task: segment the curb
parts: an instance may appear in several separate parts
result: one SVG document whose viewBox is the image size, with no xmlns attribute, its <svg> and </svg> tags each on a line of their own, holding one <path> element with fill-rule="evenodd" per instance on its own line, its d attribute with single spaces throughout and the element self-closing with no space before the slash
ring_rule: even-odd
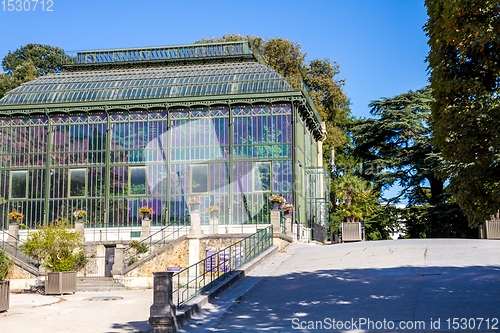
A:
<svg viewBox="0 0 500 333">
<path fill-rule="evenodd" d="M 177 329 L 179 329 L 192 319 L 192 317 L 211 301 L 219 295 L 244 277 L 254 269 L 265 261 L 266 261 L 278 252 L 278 246 L 273 246 L 260 255 L 226 278 L 226 280 L 213 289 L 206 292 L 195 298 L 192 303 L 178 310 L 178 314 L 175 315 Z"/>
</svg>

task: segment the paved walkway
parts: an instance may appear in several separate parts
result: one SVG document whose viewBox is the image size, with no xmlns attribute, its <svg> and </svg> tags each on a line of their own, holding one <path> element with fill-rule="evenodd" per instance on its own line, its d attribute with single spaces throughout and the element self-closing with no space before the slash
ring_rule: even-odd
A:
<svg viewBox="0 0 500 333">
<path fill-rule="evenodd" d="M 377 331 L 443 331 L 458 325 L 459 331 L 500 331 L 500 241 L 486 240 L 398 240 L 319 246 L 293 244 L 266 262 L 202 310 L 182 331 L 187 332 L 215 331 L 220 332 L 313 332 L 315 327 L 320 331 L 350 331 L 352 325 L 359 332 L 372 328 Z M 11 310 L 0 314 L 0 332 L 151 332 L 151 327 L 147 322 L 152 301 L 152 290 L 127 290 L 129 291 L 79 293 L 57 297 L 27 294 L 11 294 Z M 338 325 L 341 321 L 343 329 L 333 330 L 331 324 Z M 440 330 L 431 328 L 431 322 L 437 327 L 436 320 L 440 323 Z M 103 297 L 99 300 L 89 301 L 94 297 Z M 469 329 L 475 322 L 475 330 Z"/>
<path fill-rule="evenodd" d="M 227 332 L 270 332 L 355 331 L 445 331 L 458 327 L 458 331 L 500 331 L 500 241 L 486 240 L 405 240 L 369 242 L 321 246 L 294 245 L 274 261 L 275 269 L 269 264 L 261 268 L 263 275 L 256 274 L 241 282 L 249 285 L 248 290 L 236 298 L 223 295 L 183 328 L 184 332 L 206 331 Z"/>
</svg>

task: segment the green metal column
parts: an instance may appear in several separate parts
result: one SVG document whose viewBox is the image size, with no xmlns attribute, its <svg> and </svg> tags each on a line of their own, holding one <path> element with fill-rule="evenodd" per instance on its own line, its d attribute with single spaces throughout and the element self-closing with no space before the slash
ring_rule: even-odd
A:
<svg viewBox="0 0 500 333">
<path fill-rule="evenodd" d="M 47 144 L 46 159 L 46 163 L 45 170 L 46 168 L 45 179 L 45 192 L 44 197 L 45 195 L 44 214 L 44 225 L 48 225 L 49 221 L 49 207 L 50 187 L 51 189 L 50 183 L 50 179 L 51 173 L 50 175 L 51 160 L 52 138 L 51 118 L 46 108 L 45 113 L 48 118 L 47 133 Z"/>
<path fill-rule="evenodd" d="M 297 212 L 294 216 L 299 216 L 299 209 L 296 192 L 297 172 L 296 168 L 297 162 L 297 155 L 296 148 L 297 150 L 296 135 L 297 130 L 296 126 L 296 122 L 297 112 L 293 99 L 291 99 L 291 105 L 292 109 L 291 116 L 292 138 L 292 148 L 293 146 L 292 153 L 292 200 L 294 207 L 296 207 Z"/>
<path fill-rule="evenodd" d="M 165 211 L 165 216 L 166 214 L 165 221 L 166 225 L 170 224 L 170 185 L 171 187 L 170 178 L 171 168 L 170 164 L 171 144 L 171 127 L 172 129 L 171 120 L 171 115 L 169 109 L 168 104 L 166 102 L 165 107 L 167 111 L 167 150 L 164 156 L 166 167 L 166 187 L 165 194 L 166 198 Z"/>
<path fill-rule="evenodd" d="M 232 195 L 233 197 L 233 189 L 232 191 L 233 186 L 232 181 L 233 183 L 233 144 L 234 146 L 233 138 L 233 134 L 234 130 L 233 125 L 233 114 L 231 106 L 231 102 L 232 101 L 228 100 L 229 116 L 229 162 L 228 171 L 229 193 L 229 215 L 228 224 L 233 224 L 233 209 L 232 204 L 233 200 Z"/>
<path fill-rule="evenodd" d="M 106 117 L 106 141 L 105 164 L 105 199 L 104 208 L 104 225 L 107 227 L 109 224 L 109 203 L 110 181 L 110 147 L 111 143 L 110 134 L 111 133 L 110 128 L 111 123 L 110 121 L 110 117 L 107 106 L 105 107 Z M 96 223 L 93 224 L 96 225 Z"/>
</svg>

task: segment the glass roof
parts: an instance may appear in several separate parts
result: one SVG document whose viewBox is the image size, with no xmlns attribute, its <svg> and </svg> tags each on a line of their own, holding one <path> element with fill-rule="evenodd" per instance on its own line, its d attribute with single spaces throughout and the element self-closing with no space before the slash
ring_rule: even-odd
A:
<svg viewBox="0 0 500 333">
<path fill-rule="evenodd" d="M 167 60 L 204 59 L 216 57 L 221 57 L 245 55 L 253 55 L 257 61 L 260 53 L 252 51 L 253 47 L 246 41 L 232 41 L 234 42 L 216 43 L 204 43 L 187 45 L 156 47 L 122 49 L 100 50 L 80 51 L 75 55 L 71 54 L 67 59 L 69 64 L 93 64 L 147 61 Z"/>
<path fill-rule="evenodd" d="M 284 78 L 260 62 L 249 62 L 221 63 L 176 66 L 101 70 L 65 72 L 46 75 L 24 84 L 8 93 L 0 101 L 0 105 L 8 105 L 100 101 L 146 99 L 188 96 L 220 95 L 267 92 L 293 91 L 293 89 Z"/>
</svg>

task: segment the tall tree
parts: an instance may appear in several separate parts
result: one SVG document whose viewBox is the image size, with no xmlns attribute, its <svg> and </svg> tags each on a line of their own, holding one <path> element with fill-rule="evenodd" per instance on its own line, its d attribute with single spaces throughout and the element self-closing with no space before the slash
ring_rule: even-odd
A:
<svg viewBox="0 0 500 333">
<path fill-rule="evenodd" d="M 425 0 L 429 17 L 425 28 L 429 41 L 430 51 L 428 57 L 431 84 L 435 101 L 432 107 L 432 125 L 436 142 L 447 164 L 446 172 L 451 179 L 449 187 L 473 226 L 487 219 L 500 208 L 500 140 L 499 136 L 500 124 L 500 62 L 498 58 L 500 51 L 500 3 L 496 0 Z"/>
<path fill-rule="evenodd" d="M 35 70 L 35 76 L 38 77 L 53 72 L 59 72 L 61 69 L 64 62 L 68 57 L 62 48 L 54 46 L 39 44 L 27 44 L 12 52 L 10 52 L 3 58 L 2 63 L 3 70 L 10 75 L 20 66 L 24 65 L 26 62 L 31 61 Z"/>
<path fill-rule="evenodd" d="M 413 207 L 413 214 L 408 216 L 410 223 L 410 235 L 414 237 L 461 237 L 470 236 L 471 230 L 467 226 L 467 221 L 454 201 L 445 191 L 444 181 L 437 172 L 443 166 L 439 151 L 432 142 L 432 132 L 429 124 L 431 108 L 434 101 L 431 94 L 432 90 L 427 87 L 415 92 L 411 91 L 391 98 L 386 98 L 370 103 L 371 114 L 378 118 L 360 120 L 352 129 L 355 146 L 354 154 L 365 161 L 365 170 L 364 175 L 375 183 L 378 189 L 382 190 L 396 184 L 402 187 L 401 193 L 388 202 L 397 202 L 401 198 L 407 198 L 409 206 Z"/>
<path fill-rule="evenodd" d="M 2 60 L 2 67 L 6 74 L 0 74 L 0 99 L 9 91 L 16 88 L 23 83 L 30 81 L 40 76 L 53 72 L 59 72 L 68 57 L 60 47 L 38 44 L 30 44 L 21 47 L 13 52 L 9 52 Z"/>
</svg>

